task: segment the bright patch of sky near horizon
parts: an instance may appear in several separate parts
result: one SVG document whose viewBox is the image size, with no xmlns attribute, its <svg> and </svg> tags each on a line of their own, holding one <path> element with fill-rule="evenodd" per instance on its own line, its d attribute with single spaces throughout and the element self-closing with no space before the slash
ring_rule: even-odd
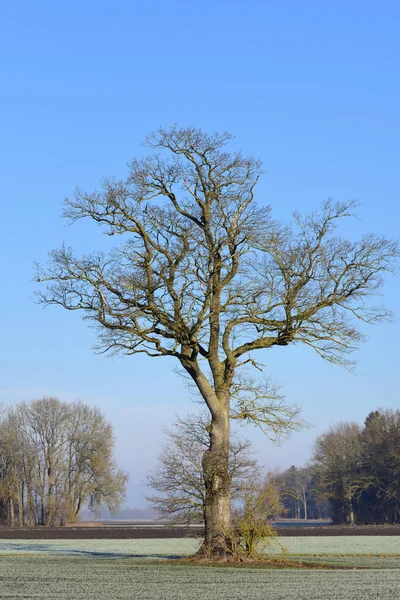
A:
<svg viewBox="0 0 400 600">
<path fill-rule="evenodd" d="M 399 232 L 400 146 L 399 5 L 396 1 L 344 3 L 296 2 L 185 2 L 76 2 L 63 3 L 18 1 L 3 5 L 0 17 L 1 196 L 2 218 L 0 245 L 2 284 L 0 318 L 3 341 L 0 352 L 0 402 L 9 403 L 53 394 L 65 400 L 77 399 L 100 406 L 116 429 L 118 463 L 131 475 L 128 504 L 143 505 L 141 483 L 160 450 L 162 425 L 170 422 L 174 415 L 194 411 L 183 382 L 173 372 L 173 362 L 138 356 L 110 359 L 93 354 L 94 335 L 77 315 L 54 307 L 44 310 L 33 303 L 32 260 L 46 261 L 47 252 L 65 242 L 80 251 L 100 248 L 106 243 L 99 229 L 84 223 L 67 228 L 60 216 L 60 201 L 78 186 L 93 190 L 104 175 L 125 176 L 127 160 L 144 152 L 140 144 L 147 133 L 161 125 L 195 125 L 209 132 L 229 130 L 237 137 L 233 145 L 263 160 L 266 172 L 258 187 L 258 202 L 272 204 L 275 217 L 288 221 L 293 210 L 310 211 L 329 196 L 343 201 L 353 197 L 361 203 L 360 219 L 341 230 L 352 237 L 370 231 L 396 238 Z M 310 351 L 299 347 L 279 348 L 259 356 L 268 374 L 282 383 L 288 399 L 303 406 L 303 417 L 313 425 L 277 447 L 267 442 L 261 433 L 249 428 L 240 431 L 254 443 L 260 462 L 271 468 L 302 464 L 308 459 L 313 438 L 339 419 L 362 422 L 368 412 L 379 406 L 398 408 L 399 279 L 390 278 L 385 286 L 382 301 L 396 312 L 397 322 L 368 329 L 369 340 L 357 354 L 359 364 L 356 376 L 325 363 Z"/>
</svg>

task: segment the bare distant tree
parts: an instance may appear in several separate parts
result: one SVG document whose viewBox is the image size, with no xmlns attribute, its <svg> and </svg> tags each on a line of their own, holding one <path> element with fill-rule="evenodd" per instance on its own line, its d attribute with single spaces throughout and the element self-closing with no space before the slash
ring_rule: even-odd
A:
<svg viewBox="0 0 400 600">
<path fill-rule="evenodd" d="M 15 503 L 19 501 L 21 493 L 21 473 L 23 461 L 22 449 L 18 438 L 15 431 L 5 426 L 5 419 L 3 415 L 3 419 L 0 422 L 0 502 L 3 506 L 3 517 L 8 524 L 13 528 L 16 524 Z"/>
<path fill-rule="evenodd" d="M 204 452 L 208 450 L 210 443 L 210 437 L 208 432 L 210 420 L 205 411 L 198 414 L 191 414 L 184 418 L 177 418 L 173 426 L 164 430 L 166 441 L 159 456 L 157 468 L 147 477 L 147 486 L 156 493 L 145 496 L 149 504 L 161 517 L 172 519 L 178 523 L 201 523 L 205 521 L 206 498 L 206 492 L 202 462 Z M 256 461 L 252 455 L 250 442 L 237 436 L 232 436 L 230 448 L 228 468 L 232 484 L 232 499 L 237 499 L 242 492 L 244 483 L 252 481 L 259 476 L 259 468 Z"/>
<path fill-rule="evenodd" d="M 112 509 L 124 500 L 127 476 L 116 467 L 113 459 L 114 437 L 112 428 L 98 409 L 89 407 L 79 402 L 69 404 L 54 398 L 43 398 L 27 404 L 23 403 L 8 409 L 0 424 L 0 497 L 7 503 L 9 524 L 13 526 L 18 518 L 18 525 L 40 525 L 51 526 L 75 521 L 84 503 L 88 503 L 92 507 L 103 503 Z"/>
<path fill-rule="evenodd" d="M 363 475 L 363 492 L 360 499 L 361 517 L 364 521 L 387 522 L 400 522 L 400 410 L 380 408 L 371 412 L 366 418 L 362 432 L 362 449 L 361 468 Z"/>
<path fill-rule="evenodd" d="M 315 442 L 313 455 L 314 469 L 318 476 L 322 487 L 325 491 L 328 497 L 335 501 L 349 524 L 354 524 L 355 520 L 354 509 L 354 502 L 357 495 L 363 486 L 362 476 L 360 472 L 360 468 L 362 453 L 361 427 L 356 423 L 339 423 L 317 438 Z M 336 514 L 335 521 L 338 518 Z"/>
<path fill-rule="evenodd" d="M 237 377 L 244 367 L 258 367 L 254 352 L 283 348 L 290 344 L 306 344 L 326 360 L 341 365 L 351 365 L 350 355 L 362 339 L 355 322 L 374 323 L 390 318 L 389 310 L 369 304 L 369 298 L 382 288 L 382 274 L 391 270 L 400 250 L 397 243 L 375 235 L 365 235 L 357 242 L 334 236 L 336 223 L 354 214 L 355 203 L 326 201 L 320 211 L 306 216 L 295 214 L 292 225 L 285 226 L 272 219 L 270 206 L 255 204 L 255 189 L 262 171 L 260 162 L 239 152 L 228 153 L 226 147 L 232 137 L 227 133 L 208 135 L 197 129 L 176 127 L 151 134 L 146 143 L 155 153 L 146 158 L 132 160 L 126 180 L 107 179 L 95 193 L 78 190 L 75 197 L 66 201 L 64 216 L 73 222 L 86 217 L 104 227 L 106 235 L 117 236 L 121 245 L 107 254 L 97 252 L 79 257 L 66 246 L 51 253 L 49 266 L 37 269 L 37 281 L 47 282 L 47 290 L 38 296 L 41 302 L 83 312 L 86 319 L 97 327 L 101 351 L 175 358 L 193 381 L 211 414 L 210 446 L 202 457 L 206 490 L 206 532 L 203 550 L 209 555 L 226 556 L 227 550 L 223 535 L 231 526 L 231 479 L 229 471 L 230 418 L 271 427 L 280 408 L 286 413 L 282 421 L 285 428 L 297 427 L 297 416 L 285 404 L 277 407 L 275 395 L 250 378 Z"/>
<path fill-rule="evenodd" d="M 291 512 L 290 516 L 297 519 L 304 518 L 305 520 L 309 518 L 308 511 L 309 505 L 316 493 L 314 480 L 315 476 L 313 468 L 309 466 L 298 468 L 293 465 L 285 471 L 277 471 L 269 473 L 269 480 L 275 483 L 280 491 L 285 508 Z"/>
</svg>

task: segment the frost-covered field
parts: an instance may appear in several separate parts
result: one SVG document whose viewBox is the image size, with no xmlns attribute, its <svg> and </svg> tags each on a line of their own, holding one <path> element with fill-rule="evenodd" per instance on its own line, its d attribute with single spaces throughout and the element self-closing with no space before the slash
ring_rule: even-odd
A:
<svg viewBox="0 0 400 600">
<path fill-rule="evenodd" d="M 291 537 L 279 538 L 282 545 L 290 555 L 302 555 L 313 556 L 333 554 L 336 555 L 400 555 L 400 536 L 340 536 L 334 537 L 328 536 L 322 537 Z M 278 553 L 282 551 L 277 544 L 272 544 L 270 548 L 266 548 L 265 551 L 271 553 Z"/>
<path fill-rule="evenodd" d="M 200 600 L 325 600 L 397 600 L 400 595 L 400 570 L 345 570 L 326 571 L 287 569 L 282 570 L 171 566 L 164 562 L 157 565 L 144 564 L 130 559 L 106 559 L 65 556 L 5 556 L 0 559 L 0 598 L 19 600 L 25 599 L 58 600 Z"/>
<path fill-rule="evenodd" d="M 71 540 L 0 540 L 0 554 L 27 554 L 78 555 L 100 557 L 123 557 L 139 559 L 160 559 L 173 558 L 193 554 L 199 547 L 201 542 L 197 539 L 176 538 L 178 539 L 113 539 L 87 540 L 83 539 Z"/>
<path fill-rule="evenodd" d="M 350 570 L 266 569 L 188 566 L 168 563 L 165 558 L 187 555 L 197 550 L 201 541 L 194 539 L 56 540 L 0 540 L 0 598 L 19 600 L 25 599 L 62 600 L 128 600 L 240 600 L 397 600 L 400 596 L 400 537 L 287 537 L 282 540 L 288 556 L 307 561 L 327 563 L 350 568 Z M 283 552 L 277 544 L 268 551 L 277 554 Z M 158 564 L 145 564 L 144 559 L 160 559 Z M 362 568 L 355 571 L 351 567 Z"/>
<path fill-rule="evenodd" d="M 112 557 L 125 557 L 143 559 L 165 558 L 190 555 L 196 551 L 200 545 L 199 539 L 193 538 L 179 538 L 175 539 L 147 539 L 59 540 L 0 540 L 0 554 L 39 554 L 78 555 Z M 396 555 L 400 556 L 400 536 L 354 536 L 332 537 L 286 537 L 280 539 L 281 544 L 289 555 L 313 557 L 327 555 L 343 556 L 356 555 Z M 273 543 L 264 551 L 269 554 L 282 554 L 282 549 L 279 544 Z"/>
</svg>

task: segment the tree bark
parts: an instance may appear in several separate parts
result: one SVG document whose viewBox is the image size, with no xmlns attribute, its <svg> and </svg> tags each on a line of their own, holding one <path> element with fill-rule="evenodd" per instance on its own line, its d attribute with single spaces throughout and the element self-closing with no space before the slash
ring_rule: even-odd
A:
<svg viewBox="0 0 400 600">
<path fill-rule="evenodd" d="M 228 464 L 230 435 L 229 411 L 225 407 L 221 407 L 217 414 L 213 415 L 209 430 L 210 438 L 210 446 L 203 456 L 203 466 L 205 489 L 205 541 L 199 552 L 206 556 L 223 558 L 230 555 L 231 551 L 227 542 L 227 537 L 231 531 L 231 478 L 229 474 Z"/>
<path fill-rule="evenodd" d="M 34 504 L 32 496 L 32 491 L 30 487 L 30 485 L 28 485 L 27 494 L 27 526 L 30 527 L 34 527 L 35 523 L 35 517 Z"/>
<path fill-rule="evenodd" d="M 24 523 L 24 500 L 23 483 L 19 492 L 19 498 L 17 506 L 18 506 L 18 527 L 23 527 Z"/>
<path fill-rule="evenodd" d="M 348 507 L 348 521 L 350 525 L 354 525 L 355 524 L 355 520 L 353 507 L 352 498 L 350 494 L 347 499 Z"/>
<path fill-rule="evenodd" d="M 8 519 L 10 527 L 15 527 L 15 519 L 14 502 L 12 498 L 10 497 L 8 501 Z"/>
<path fill-rule="evenodd" d="M 308 516 L 307 505 L 307 500 L 304 496 L 303 498 L 303 502 L 304 514 L 304 520 L 307 520 Z"/>
<path fill-rule="evenodd" d="M 214 379 L 214 388 L 209 382 L 196 363 L 188 358 L 180 362 L 195 382 L 211 414 L 211 422 L 207 429 L 210 437 L 209 447 L 204 453 L 202 461 L 205 495 L 205 506 L 204 510 L 205 522 L 205 540 L 196 556 L 208 558 L 223 558 L 233 555 L 227 543 L 227 537 L 231 532 L 231 478 L 229 474 L 230 426 L 230 396 L 229 391 L 233 375 L 233 369 L 229 370 L 228 377 L 224 377 L 218 358 L 209 362 Z M 182 345 L 182 353 L 190 357 L 192 353 L 190 349 Z M 214 356 L 218 357 L 218 345 L 214 350 Z M 214 338 L 218 341 L 218 336 Z"/>
</svg>

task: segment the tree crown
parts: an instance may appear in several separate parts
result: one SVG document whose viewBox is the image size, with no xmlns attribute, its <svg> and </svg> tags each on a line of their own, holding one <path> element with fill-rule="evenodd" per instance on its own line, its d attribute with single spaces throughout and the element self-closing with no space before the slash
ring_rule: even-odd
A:
<svg viewBox="0 0 400 600">
<path fill-rule="evenodd" d="M 242 365 L 257 366 L 252 353 L 258 350 L 300 342 L 309 346 L 325 359 L 338 364 L 351 365 L 350 354 L 363 338 L 355 324 L 357 319 L 371 324 L 391 317 L 385 307 L 369 305 L 369 297 L 380 291 L 383 273 L 392 270 L 399 253 L 398 243 L 370 234 L 355 242 L 335 236 L 335 228 L 340 219 L 354 215 L 355 203 L 326 201 L 319 211 L 307 216 L 295 214 L 293 226 L 285 226 L 272 219 L 270 207 L 256 204 L 255 189 L 261 173 L 261 162 L 237 152 L 228 152 L 226 147 L 232 137 L 228 133 L 208 135 L 198 129 L 173 127 L 169 130 L 161 129 L 148 137 L 147 144 L 155 153 L 145 158 L 132 160 L 125 180 L 105 179 L 100 190 L 90 193 L 78 189 L 73 199 L 66 200 L 64 216 L 71 221 L 88 218 L 103 226 L 106 234 L 122 236 L 120 245 L 108 254 L 94 253 L 79 257 L 67 247 L 52 251 L 48 268 L 38 266 L 37 279 L 48 283 L 47 291 L 39 294 L 39 300 L 46 304 L 58 304 L 70 310 L 81 310 L 98 329 L 101 351 L 176 357 L 195 382 L 213 413 L 209 382 L 217 393 L 232 388 L 235 371 Z M 263 408 L 268 392 L 254 395 L 254 386 L 245 386 L 244 394 L 240 386 L 236 417 L 260 422 L 267 415 Z M 199 360 L 207 365 L 206 371 L 200 369 Z"/>
</svg>

